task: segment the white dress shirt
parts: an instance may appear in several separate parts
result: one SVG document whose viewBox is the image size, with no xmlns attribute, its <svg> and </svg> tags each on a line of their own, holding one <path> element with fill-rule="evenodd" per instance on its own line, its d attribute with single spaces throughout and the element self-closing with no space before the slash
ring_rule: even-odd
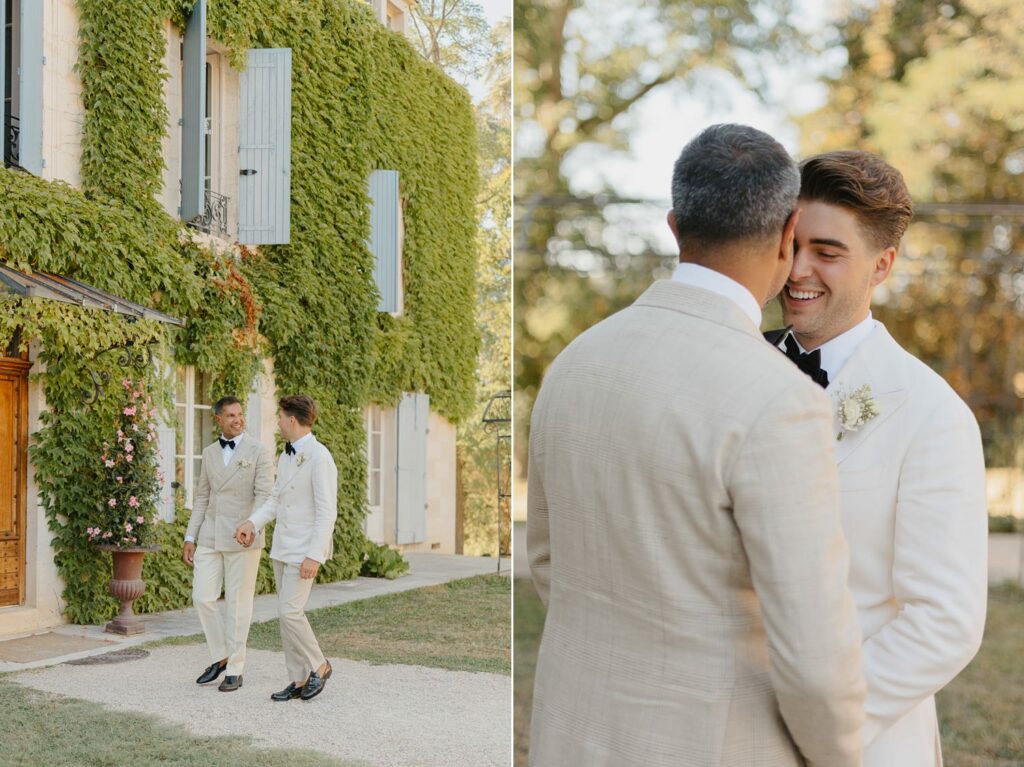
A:
<svg viewBox="0 0 1024 767">
<path fill-rule="evenodd" d="M 240 442 L 244 436 L 244 432 L 231 439 L 235 443 L 235 447 L 225 446 L 222 447 L 222 453 L 223 463 L 225 467 L 228 465 L 232 457 Z M 227 440 L 227 437 L 221 435 L 221 439 Z"/>
<path fill-rule="evenodd" d="M 821 354 L 820 364 L 822 369 L 827 373 L 829 381 L 833 381 L 861 343 L 872 333 L 878 323 L 874 321 L 870 311 L 865 319 L 853 327 L 819 347 Z M 801 353 L 808 353 L 799 342 L 794 336 Z M 779 347 L 784 349 L 784 343 Z"/>
<path fill-rule="evenodd" d="M 752 293 L 744 286 L 726 275 L 698 264 L 685 262 L 678 264 L 671 280 L 713 292 L 728 299 L 738 306 L 751 320 L 757 328 L 761 328 L 762 310 Z"/>
<path fill-rule="evenodd" d="M 310 432 L 305 435 L 291 444 L 296 453 L 288 456 L 290 459 L 294 460 L 300 447 L 312 438 L 312 432 Z"/>
</svg>

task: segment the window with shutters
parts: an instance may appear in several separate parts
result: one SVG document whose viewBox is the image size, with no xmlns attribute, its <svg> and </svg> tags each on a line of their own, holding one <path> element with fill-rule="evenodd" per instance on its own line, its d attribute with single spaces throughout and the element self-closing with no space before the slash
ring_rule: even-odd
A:
<svg viewBox="0 0 1024 767">
<path fill-rule="evenodd" d="M 0 8 L 0 19 L 3 23 L 3 35 L 0 41 L 0 69 L 3 93 L 2 110 L 2 141 L 3 161 L 4 167 L 17 167 L 19 163 L 20 105 L 20 86 L 18 73 L 20 61 L 20 0 L 0 0 L 3 4 Z"/>
<path fill-rule="evenodd" d="M 42 153 L 42 121 L 43 25 L 44 3 L 33 0 L 0 0 L 0 80 L 2 89 L 3 165 L 10 167 L 16 167 L 41 176 L 45 163 Z"/>
<path fill-rule="evenodd" d="M 190 367 L 178 367 L 175 374 L 175 405 L 176 423 L 174 457 L 174 481 L 183 493 L 185 506 L 191 510 L 200 474 L 202 450 L 217 437 L 216 424 L 213 418 L 209 376 Z"/>
<path fill-rule="evenodd" d="M 201 231 L 224 237 L 228 236 L 228 198 L 225 192 L 221 173 L 223 141 L 222 133 L 223 71 L 222 57 L 219 52 L 209 50 L 209 42 L 206 36 L 206 0 L 197 0 L 187 21 L 181 51 L 182 117 L 181 219 Z"/>
</svg>

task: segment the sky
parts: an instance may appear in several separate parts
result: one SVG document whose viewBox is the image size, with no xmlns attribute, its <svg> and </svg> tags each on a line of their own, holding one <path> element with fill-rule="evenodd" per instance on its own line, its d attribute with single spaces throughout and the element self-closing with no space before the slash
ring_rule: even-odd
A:
<svg viewBox="0 0 1024 767">
<path fill-rule="evenodd" d="M 805 61 L 769 70 L 769 76 L 775 104 L 765 104 L 726 73 L 714 71 L 706 73 L 713 84 L 696 95 L 684 83 L 668 84 L 654 90 L 620 118 L 628 129 L 628 151 L 615 151 L 599 144 L 576 148 L 566 159 L 563 167 L 574 193 L 588 194 L 610 187 L 623 196 L 663 202 L 667 210 L 673 162 L 685 144 L 708 125 L 725 122 L 746 124 L 769 133 L 796 156 L 799 149 L 799 131 L 791 116 L 810 112 L 824 103 L 827 92 Z M 797 0 L 799 25 L 808 33 L 821 31 L 836 8 L 836 4 L 812 0 Z M 824 73 L 842 65 L 845 54 L 840 48 L 813 62 L 811 69 Z M 521 124 L 517 127 L 516 152 L 530 153 L 531 137 Z M 670 249 L 673 244 L 667 227 L 661 227 L 664 247 Z"/>
<path fill-rule="evenodd" d="M 766 104 L 725 73 L 708 72 L 714 86 L 702 89 L 703 95 L 693 96 L 683 83 L 662 86 L 640 101 L 622 118 L 629 131 L 629 151 L 617 152 L 602 146 L 579 147 L 567 159 L 564 168 L 574 191 L 585 194 L 610 186 L 624 196 L 660 200 L 668 200 L 672 163 L 684 145 L 704 128 L 714 123 L 735 122 L 749 125 L 775 136 L 792 154 L 798 152 L 799 132 L 791 116 L 806 113 L 823 104 L 826 96 L 825 88 L 808 69 L 805 61 L 788 66 L 779 66 L 769 72 L 777 105 Z M 799 25 L 808 33 L 820 31 L 838 5 L 818 0 L 797 0 Z M 843 51 L 837 50 L 813 63 L 822 73 L 842 64 Z M 517 126 L 516 152 L 531 153 L 531 135 Z M 710 91 L 715 94 L 714 103 L 706 96 Z"/>
<path fill-rule="evenodd" d="M 486 15 L 489 23 L 493 26 L 498 21 L 506 17 L 510 17 L 512 12 L 512 0 L 478 0 Z"/>
</svg>

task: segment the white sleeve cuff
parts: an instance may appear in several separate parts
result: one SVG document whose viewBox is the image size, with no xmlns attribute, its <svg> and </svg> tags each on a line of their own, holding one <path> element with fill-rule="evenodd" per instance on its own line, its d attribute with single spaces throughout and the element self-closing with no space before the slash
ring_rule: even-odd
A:
<svg viewBox="0 0 1024 767">
<path fill-rule="evenodd" d="M 190 542 L 194 543 L 195 541 L 194 537 L 190 535 L 186 535 L 183 541 L 187 543 Z"/>
</svg>

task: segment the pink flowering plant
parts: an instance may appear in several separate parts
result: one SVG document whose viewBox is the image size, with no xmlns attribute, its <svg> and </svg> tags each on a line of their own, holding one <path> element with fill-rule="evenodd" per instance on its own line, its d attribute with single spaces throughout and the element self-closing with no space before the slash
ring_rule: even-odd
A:
<svg viewBox="0 0 1024 767">
<path fill-rule="evenodd" d="M 158 468 L 157 410 L 143 380 L 123 379 L 124 396 L 111 438 L 103 443 L 103 449 L 98 457 L 103 469 L 105 490 L 101 507 L 86 533 L 91 542 L 125 548 L 150 545 L 155 537 L 155 528 L 159 521 L 157 509 L 164 480 Z"/>
</svg>

